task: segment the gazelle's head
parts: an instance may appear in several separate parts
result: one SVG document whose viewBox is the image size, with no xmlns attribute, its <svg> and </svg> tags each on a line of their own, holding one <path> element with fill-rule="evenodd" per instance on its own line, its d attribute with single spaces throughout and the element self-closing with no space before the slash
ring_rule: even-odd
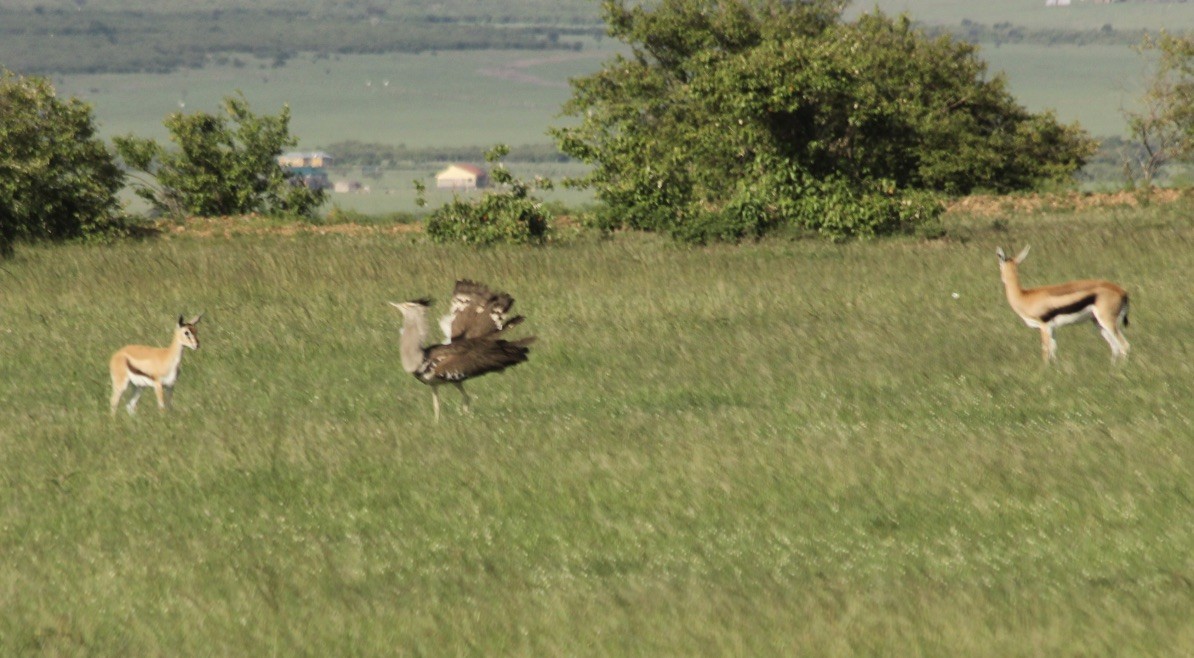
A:
<svg viewBox="0 0 1194 658">
<path fill-rule="evenodd" d="M 1026 245 L 1014 259 L 1007 257 L 1001 246 L 997 248 L 997 254 L 999 261 L 1001 277 L 1007 283 L 1009 276 L 1018 281 L 1018 265 L 1025 259 L 1029 252 L 1030 246 Z"/>
<path fill-rule="evenodd" d="M 181 314 L 178 319 L 178 325 L 176 329 L 176 334 L 182 345 L 193 350 L 199 348 L 199 343 L 196 326 L 202 317 L 202 313 L 188 321 Z"/>
</svg>

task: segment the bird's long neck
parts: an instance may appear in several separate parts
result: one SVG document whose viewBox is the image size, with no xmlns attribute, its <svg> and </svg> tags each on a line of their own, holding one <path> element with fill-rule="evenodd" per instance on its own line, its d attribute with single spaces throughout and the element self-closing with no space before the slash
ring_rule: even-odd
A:
<svg viewBox="0 0 1194 658">
<path fill-rule="evenodd" d="M 414 373 L 421 364 L 424 358 L 424 351 L 422 346 L 426 339 L 428 332 L 428 328 L 425 314 L 419 313 L 405 316 L 400 341 L 400 354 L 404 370 L 409 373 Z"/>
</svg>

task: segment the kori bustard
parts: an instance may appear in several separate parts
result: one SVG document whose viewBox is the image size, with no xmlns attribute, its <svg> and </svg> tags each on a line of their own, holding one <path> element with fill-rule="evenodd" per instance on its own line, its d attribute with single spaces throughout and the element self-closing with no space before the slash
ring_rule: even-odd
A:
<svg viewBox="0 0 1194 658">
<path fill-rule="evenodd" d="M 426 346 L 429 331 L 427 317 L 431 300 L 426 298 L 391 304 L 402 312 L 404 321 L 399 347 L 403 368 L 421 382 L 431 386 L 435 419 L 440 419 L 438 387 L 446 383 L 454 385 L 461 393 L 465 412 L 469 410 L 469 398 L 463 387 L 463 381 L 522 363 L 528 359 L 529 345 L 535 341 L 534 336 L 512 340 L 503 338 L 507 329 L 522 322 L 523 316 L 507 317 L 515 299 L 506 293 L 492 291 L 484 285 L 470 280 L 456 281 L 448 314 L 441 318 L 440 325 L 445 337 L 444 343 Z"/>
</svg>

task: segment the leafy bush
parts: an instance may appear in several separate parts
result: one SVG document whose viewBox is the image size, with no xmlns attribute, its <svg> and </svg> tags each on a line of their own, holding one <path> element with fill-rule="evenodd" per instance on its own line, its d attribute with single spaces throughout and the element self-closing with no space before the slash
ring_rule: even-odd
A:
<svg viewBox="0 0 1194 658">
<path fill-rule="evenodd" d="M 778 227 L 786 227 L 802 233 L 810 233 L 837 240 L 906 233 L 939 234 L 939 218 L 945 209 L 937 193 L 912 190 L 899 190 L 889 181 L 879 181 L 861 187 L 836 177 L 823 180 L 811 180 L 804 185 L 788 190 L 784 196 L 772 194 L 762 184 L 743 191 L 719 210 L 704 212 L 674 223 L 665 229 L 671 236 L 685 242 L 702 243 L 718 241 L 737 241 L 761 236 Z M 783 199 L 778 203 L 771 203 L 774 198 Z"/>
<path fill-rule="evenodd" d="M 170 151 L 152 140 L 130 136 L 115 138 L 117 150 L 131 169 L 148 174 L 134 185 L 135 193 L 149 202 L 157 210 L 176 217 L 185 215 L 214 216 L 256 213 L 302 217 L 311 217 L 326 198 L 323 190 L 309 188 L 297 182 L 282 169 L 277 160 L 285 148 L 295 146 L 298 140 L 289 133 L 290 108 L 284 107 L 278 116 L 259 116 L 251 112 L 243 95 L 224 98 L 225 117 L 200 112 L 189 115 L 174 112 L 164 122 L 177 148 Z"/>
<path fill-rule="evenodd" d="M 541 201 L 530 194 L 531 185 L 513 177 L 498 161 L 509 151 L 506 146 L 498 146 L 486 155 L 486 160 L 495 165 L 490 175 L 499 190 L 486 192 L 473 201 L 458 196 L 429 215 L 426 225 L 426 232 L 433 241 L 485 245 L 500 243 L 524 244 L 541 242 L 547 235 L 550 218 Z M 417 183 L 420 206 L 422 202 L 423 189 L 421 183 Z M 537 187 L 550 188 L 550 182 L 539 181 Z"/>
<path fill-rule="evenodd" d="M 59 100 L 50 82 L 44 78 L 19 76 L 0 69 L 0 255 L 10 254 L 16 239 L 64 239 L 97 234 L 117 225 L 119 209 L 117 194 L 125 178 L 104 143 L 97 138 L 91 107 L 78 99 Z"/>
<path fill-rule="evenodd" d="M 603 4 L 611 34 L 630 45 L 630 56 L 617 56 L 594 75 L 573 79 L 573 96 L 563 110 L 578 122 L 552 131 L 562 151 L 594 167 L 578 184 L 594 188 L 614 226 L 666 232 L 685 240 L 740 239 L 786 225 L 805 225 L 832 237 L 874 235 L 906 230 L 933 215 L 907 208 L 932 209 L 910 192 L 966 193 L 977 189 L 1004 191 L 1028 189 L 1070 176 L 1093 150 L 1093 142 L 1076 126 L 1061 126 L 1051 114 L 1033 114 L 1016 104 L 1000 75 L 989 80 L 973 46 L 944 37 L 932 39 L 913 28 L 908 18 L 892 19 L 878 12 L 843 23 L 838 0 L 662 0 L 652 4 L 612 0 Z"/>
<path fill-rule="evenodd" d="M 944 207 L 935 193 L 911 190 L 899 190 L 889 182 L 880 182 L 862 190 L 856 189 L 839 178 L 820 181 L 796 201 L 791 221 L 795 227 L 811 230 L 832 239 L 867 237 L 918 232 L 932 234 Z"/>
</svg>

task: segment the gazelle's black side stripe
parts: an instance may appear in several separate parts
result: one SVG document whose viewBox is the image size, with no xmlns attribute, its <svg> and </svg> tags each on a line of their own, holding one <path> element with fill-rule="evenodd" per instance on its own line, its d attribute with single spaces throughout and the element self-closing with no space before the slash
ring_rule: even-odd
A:
<svg viewBox="0 0 1194 658">
<path fill-rule="evenodd" d="M 1050 310 L 1041 316 L 1041 321 L 1047 323 L 1059 315 L 1070 315 L 1080 312 L 1095 302 L 1096 295 L 1090 294 L 1070 304 Z"/>
<path fill-rule="evenodd" d="M 135 375 L 152 379 L 152 376 L 145 372 L 137 368 L 133 365 L 131 361 L 126 360 L 129 372 Z"/>
</svg>

